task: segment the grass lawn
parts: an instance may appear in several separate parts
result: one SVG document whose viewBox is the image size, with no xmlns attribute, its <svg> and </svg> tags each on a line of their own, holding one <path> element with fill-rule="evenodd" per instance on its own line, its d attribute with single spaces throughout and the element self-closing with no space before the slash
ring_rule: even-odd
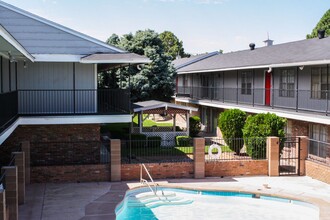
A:
<svg viewBox="0 0 330 220">
<path fill-rule="evenodd" d="M 159 126 L 159 127 L 163 126 L 164 127 L 169 127 L 173 126 L 173 123 L 168 123 L 156 122 L 152 120 L 148 119 L 146 119 L 145 121 L 144 119 L 143 126 L 146 127 Z M 137 125 L 138 123 L 138 115 L 136 115 L 133 119 L 133 123 Z M 145 117 L 148 115 L 143 115 L 143 117 Z"/>
</svg>

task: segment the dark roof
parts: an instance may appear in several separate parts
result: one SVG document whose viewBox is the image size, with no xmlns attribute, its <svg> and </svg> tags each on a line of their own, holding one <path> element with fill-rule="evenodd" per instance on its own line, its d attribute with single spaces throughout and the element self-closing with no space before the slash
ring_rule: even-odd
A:
<svg viewBox="0 0 330 220">
<path fill-rule="evenodd" d="M 184 67 L 178 70 L 178 72 L 199 72 L 217 70 L 222 70 L 239 68 L 260 67 L 260 68 L 275 65 L 284 65 L 283 66 L 296 63 L 313 62 L 317 64 L 324 62 L 330 63 L 330 37 L 320 39 L 316 38 L 281 44 L 257 48 L 254 50 L 247 50 L 222 54 L 216 55 Z"/>
<path fill-rule="evenodd" d="M 201 54 L 189 57 L 190 58 L 183 58 L 177 59 L 173 61 L 172 62 L 172 63 L 177 70 L 191 64 L 207 58 L 212 56 L 217 55 L 220 53 L 216 51 L 214 52 Z"/>
<path fill-rule="evenodd" d="M 151 100 L 149 101 L 137 102 L 133 104 L 133 108 L 134 112 L 138 112 L 146 110 L 155 109 L 165 107 L 165 108 L 169 107 L 172 108 L 181 109 L 189 111 L 198 111 L 198 109 L 196 108 L 180 105 L 175 104 L 173 103 L 169 103 L 155 100 Z"/>
</svg>

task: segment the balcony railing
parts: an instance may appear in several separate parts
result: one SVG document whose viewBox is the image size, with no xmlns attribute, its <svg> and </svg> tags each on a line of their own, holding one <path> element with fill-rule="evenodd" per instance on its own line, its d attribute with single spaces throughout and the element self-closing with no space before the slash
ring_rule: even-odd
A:
<svg viewBox="0 0 330 220">
<path fill-rule="evenodd" d="M 20 90 L 8 93 L 0 94 L 0 133 L 20 115 L 81 115 L 102 115 L 125 114 L 130 113 L 131 104 L 130 103 L 130 94 L 129 90 L 115 89 L 99 89 L 71 90 L 60 89 L 56 90 Z"/>
<path fill-rule="evenodd" d="M 188 97 L 195 100 L 206 100 L 227 103 L 242 104 L 256 106 L 268 106 L 274 108 L 284 108 L 288 109 L 310 111 L 324 113 L 327 115 L 330 111 L 330 90 L 315 91 L 309 90 L 293 90 L 253 88 L 250 89 L 234 88 L 200 87 L 177 87 L 177 97 Z"/>
</svg>

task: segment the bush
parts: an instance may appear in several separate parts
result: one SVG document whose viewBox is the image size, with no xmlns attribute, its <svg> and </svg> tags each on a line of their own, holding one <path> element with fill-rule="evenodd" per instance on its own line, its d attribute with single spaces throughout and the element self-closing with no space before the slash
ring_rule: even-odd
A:
<svg viewBox="0 0 330 220">
<path fill-rule="evenodd" d="M 147 142 L 147 136 L 143 134 L 131 134 L 131 147 L 145 147 Z"/>
<path fill-rule="evenodd" d="M 158 136 L 151 136 L 147 138 L 148 147 L 156 148 L 160 148 L 161 144 L 162 138 Z"/>
<path fill-rule="evenodd" d="M 228 109 L 230 110 L 226 110 L 219 115 L 218 124 L 219 127 L 222 133 L 224 139 L 226 143 L 232 151 L 236 152 L 236 154 L 239 154 L 244 144 L 242 140 L 243 136 L 243 132 L 242 130 L 244 126 L 246 119 L 246 113 L 238 109 Z"/>
<path fill-rule="evenodd" d="M 188 136 L 176 136 L 176 146 L 181 146 L 183 147 L 190 146 L 190 137 Z"/>
<path fill-rule="evenodd" d="M 196 116 L 193 116 L 189 118 L 189 135 L 192 137 L 196 137 L 200 131 L 201 130 L 201 126 L 200 117 Z"/>
<path fill-rule="evenodd" d="M 255 159 L 266 159 L 266 138 L 270 136 L 275 136 L 281 138 L 285 136 L 284 128 L 286 124 L 286 119 L 280 117 L 274 114 L 268 113 L 267 114 L 263 113 L 264 114 L 259 114 L 252 116 L 251 114 L 247 119 L 245 125 L 243 129 L 243 135 L 247 149 L 248 155 Z M 280 152 L 284 148 L 282 143 L 280 146 Z"/>
</svg>

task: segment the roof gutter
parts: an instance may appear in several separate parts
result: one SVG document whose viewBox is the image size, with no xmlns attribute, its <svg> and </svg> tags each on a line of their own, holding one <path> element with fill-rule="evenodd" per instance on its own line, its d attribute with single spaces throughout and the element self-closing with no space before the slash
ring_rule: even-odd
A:
<svg viewBox="0 0 330 220">
<path fill-rule="evenodd" d="M 318 60 L 314 61 L 305 61 L 301 62 L 285 63 L 275 64 L 251 66 L 240 67 L 226 68 L 211 69 L 207 70 L 202 70 L 186 71 L 178 72 L 178 74 L 182 74 L 199 73 L 215 72 L 224 71 L 238 70 L 255 69 L 263 69 L 276 68 L 287 67 L 300 66 L 304 66 L 321 65 L 330 64 L 330 60 Z"/>
<path fill-rule="evenodd" d="M 34 62 L 35 59 L 34 58 L 17 40 L 1 25 L 0 26 L 0 36 L 1 36 L 10 44 L 14 47 L 27 58 L 31 61 Z"/>
</svg>

